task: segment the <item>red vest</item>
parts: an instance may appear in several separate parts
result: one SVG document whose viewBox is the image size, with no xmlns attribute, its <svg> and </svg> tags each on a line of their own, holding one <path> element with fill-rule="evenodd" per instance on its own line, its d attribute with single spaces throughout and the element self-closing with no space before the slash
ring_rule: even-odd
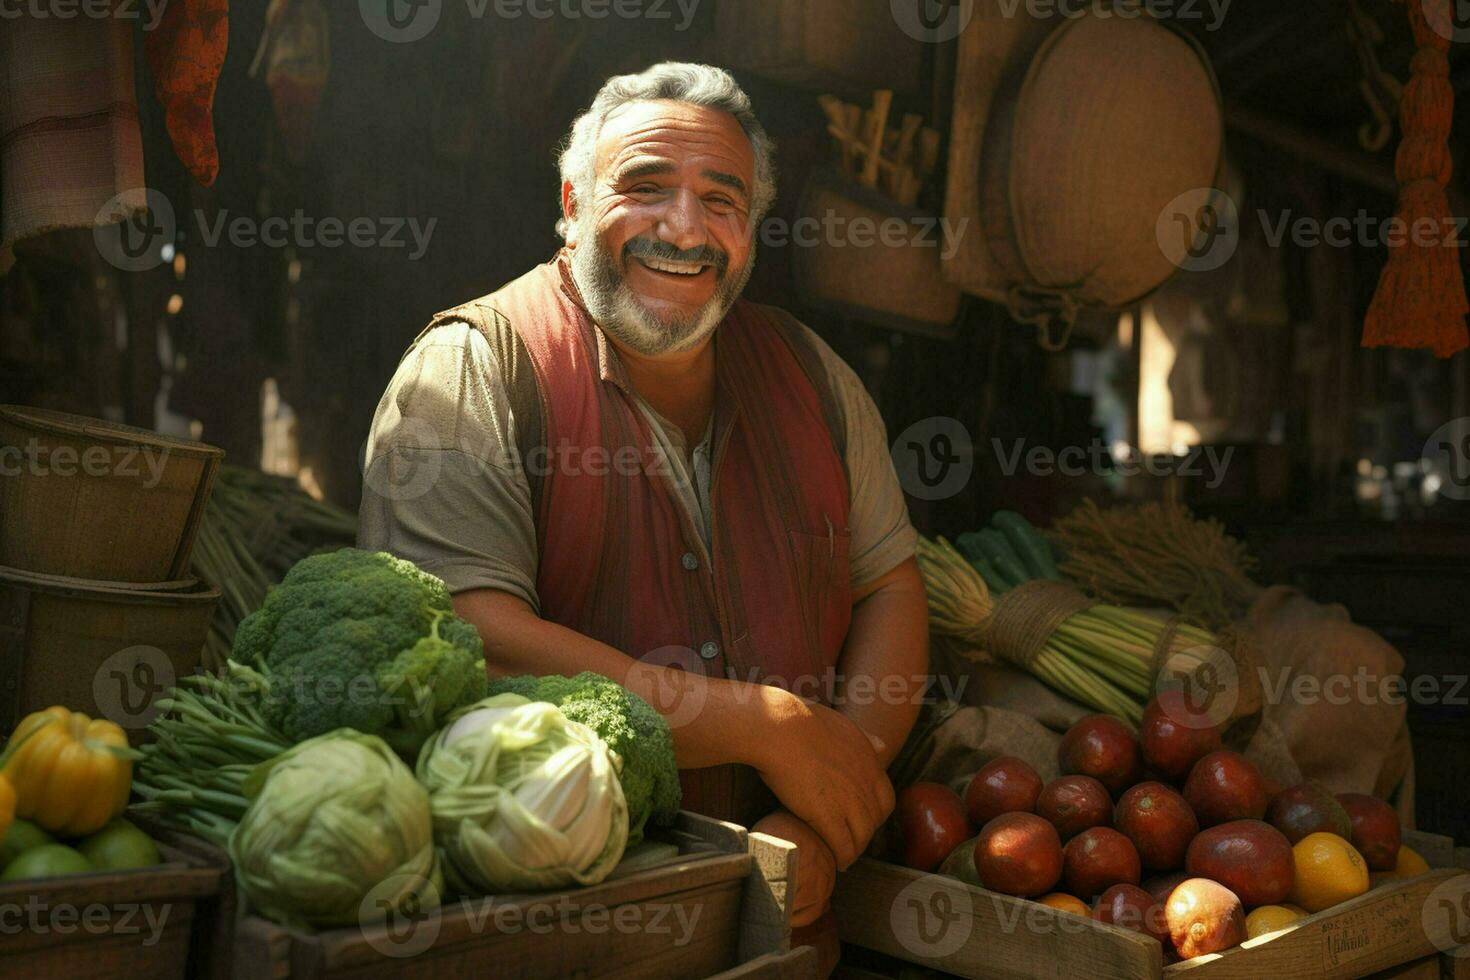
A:
<svg viewBox="0 0 1470 980">
<path fill-rule="evenodd" d="M 526 349 L 540 393 L 544 453 L 534 451 L 525 463 L 542 476 L 536 518 L 540 565 L 536 581 L 542 616 L 647 661 L 737 680 L 772 683 L 824 701 L 850 622 L 848 479 L 808 346 L 790 318 L 768 307 L 738 300 L 715 332 L 716 388 L 712 447 L 710 568 L 699 531 L 678 504 L 669 482 L 675 472 L 659 464 L 655 441 L 614 350 L 583 307 L 564 252 L 468 308 L 489 307 L 504 315 Z M 748 825 L 775 806 L 774 798 L 751 769 L 724 766 L 682 772 L 686 808 Z M 476 319 L 461 309 L 440 318 Z"/>
</svg>

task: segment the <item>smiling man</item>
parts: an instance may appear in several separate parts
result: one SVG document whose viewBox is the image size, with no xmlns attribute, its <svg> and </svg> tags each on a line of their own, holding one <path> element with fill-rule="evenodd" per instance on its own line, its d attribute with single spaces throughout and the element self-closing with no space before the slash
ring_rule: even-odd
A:
<svg viewBox="0 0 1470 980">
<path fill-rule="evenodd" d="M 492 674 L 600 672 L 646 697 L 672 724 L 687 808 L 743 823 L 800 845 L 793 923 L 829 954 L 836 949 L 827 908 L 835 874 L 859 856 L 895 802 L 884 771 L 914 723 L 927 662 L 927 615 L 911 529 L 878 412 L 852 371 L 813 333 L 784 312 L 739 298 L 754 265 L 756 228 L 774 198 L 773 146 L 730 75 L 710 66 L 668 63 L 609 80 L 570 133 L 561 161 L 562 249 L 555 258 L 489 295 L 438 315 L 406 355 L 378 408 L 367 450 L 361 543 L 409 558 L 447 581 L 459 612 L 482 632 Z"/>
</svg>

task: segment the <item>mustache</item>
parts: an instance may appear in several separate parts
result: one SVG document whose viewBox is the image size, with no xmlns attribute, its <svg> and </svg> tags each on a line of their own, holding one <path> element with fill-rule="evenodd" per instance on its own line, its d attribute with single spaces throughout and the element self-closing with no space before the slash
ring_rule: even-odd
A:
<svg viewBox="0 0 1470 980">
<path fill-rule="evenodd" d="M 723 277 L 729 266 L 729 257 L 727 253 L 708 244 L 690 249 L 680 249 L 667 242 L 655 239 L 635 238 L 625 243 L 623 250 L 624 259 L 639 256 L 672 261 L 707 264 L 715 267 L 718 277 Z"/>
</svg>

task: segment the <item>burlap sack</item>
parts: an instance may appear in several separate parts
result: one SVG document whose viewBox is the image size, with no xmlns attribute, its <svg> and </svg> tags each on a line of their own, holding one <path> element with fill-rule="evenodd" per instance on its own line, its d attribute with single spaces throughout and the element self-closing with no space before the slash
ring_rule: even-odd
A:
<svg viewBox="0 0 1470 980">
<path fill-rule="evenodd" d="M 1318 604 L 1293 588 L 1278 586 L 1266 590 L 1246 616 L 1257 637 L 1267 717 L 1275 722 L 1306 778 L 1316 780 L 1334 792 L 1363 792 L 1394 801 L 1405 826 L 1413 827 L 1412 754 L 1404 703 L 1393 703 L 1393 689 L 1385 689 L 1386 679 L 1401 676 L 1405 663 L 1395 649 L 1373 631 L 1353 623 L 1343 606 Z"/>
</svg>

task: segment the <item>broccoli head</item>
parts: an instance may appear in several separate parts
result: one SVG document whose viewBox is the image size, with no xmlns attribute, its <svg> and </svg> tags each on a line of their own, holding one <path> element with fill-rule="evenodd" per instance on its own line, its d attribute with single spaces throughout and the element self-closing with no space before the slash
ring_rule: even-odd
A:
<svg viewBox="0 0 1470 980">
<path fill-rule="evenodd" d="M 669 725 L 644 699 L 608 678 L 590 671 L 571 677 L 558 675 L 509 677 L 490 681 L 489 695 L 516 693 L 530 700 L 548 702 L 558 706 L 569 719 L 593 728 L 622 760 L 620 778 L 629 813 L 629 847 L 641 841 L 646 820 L 665 825 L 672 822 L 678 811 L 682 795 Z"/>
<path fill-rule="evenodd" d="M 474 627 L 456 616 L 444 581 L 391 554 L 347 548 L 302 559 L 268 595 L 261 608 L 241 620 L 230 658 L 268 675 L 271 692 L 263 706 L 265 718 L 295 742 L 345 727 L 382 737 L 399 752 L 411 756 L 453 709 L 485 698 L 486 681 L 482 642 Z"/>
</svg>

